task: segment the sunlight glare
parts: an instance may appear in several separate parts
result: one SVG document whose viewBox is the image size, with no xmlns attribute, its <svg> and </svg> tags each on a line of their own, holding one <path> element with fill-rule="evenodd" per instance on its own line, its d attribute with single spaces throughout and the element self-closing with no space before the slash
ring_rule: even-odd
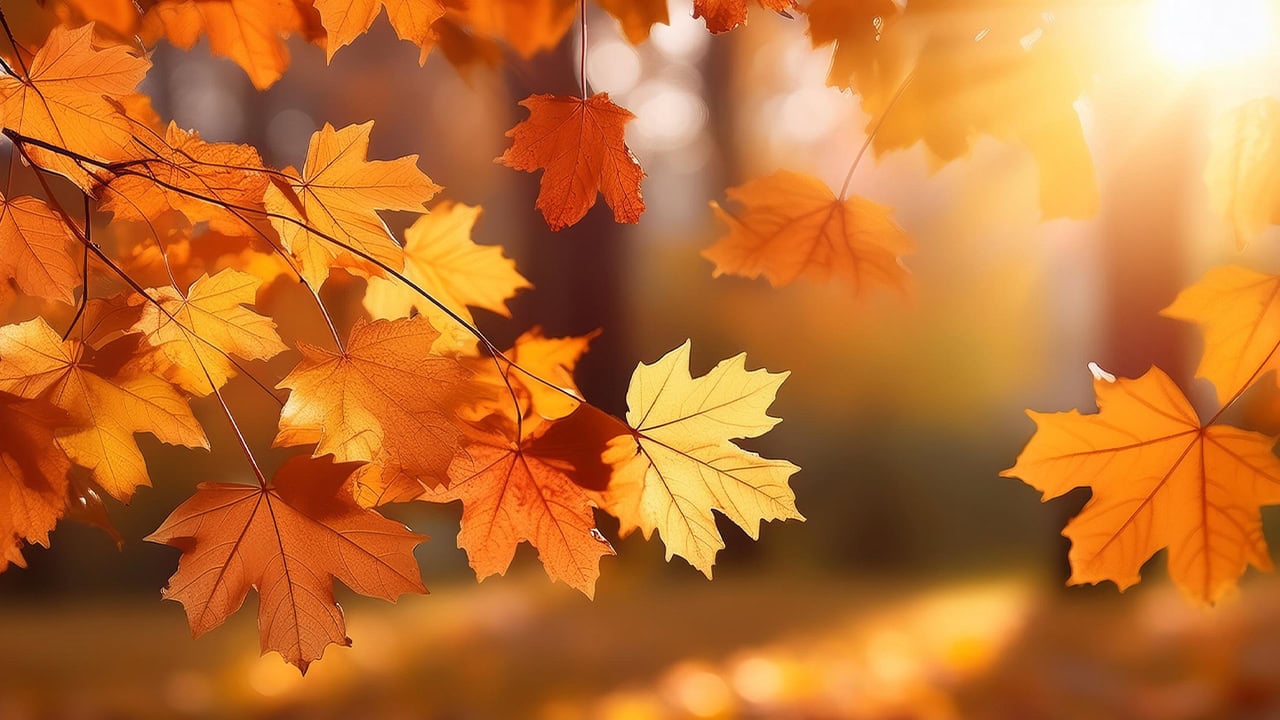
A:
<svg viewBox="0 0 1280 720">
<path fill-rule="evenodd" d="M 1275 19 L 1269 0 L 1219 0 L 1215 3 L 1206 3 L 1201 0 L 1154 0 L 1150 25 L 1151 43 L 1160 57 L 1180 70 L 1191 72 L 1230 65 L 1260 58 L 1272 50 L 1275 38 Z"/>
</svg>

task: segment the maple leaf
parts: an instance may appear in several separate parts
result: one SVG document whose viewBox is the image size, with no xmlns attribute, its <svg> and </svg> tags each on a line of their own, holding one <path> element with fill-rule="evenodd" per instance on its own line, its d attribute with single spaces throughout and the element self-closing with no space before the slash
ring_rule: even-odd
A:
<svg viewBox="0 0 1280 720">
<path fill-rule="evenodd" d="M 978 0 L 958 9 L 954 0 L 914 0 L 899 12 L 878 2 L 850 2 L 841 6 L 827 0 L 810 7 L 810 34 L 816 47 L 837 40 L 836 68 L 851 66 L 852 75 L 832 74 L 832 85 L 851 88 L 861 96 L 877 154 L 924 143 L 933 156 L 944 163 L 966 156 L 979 136 L 986 135 L 1024 146 L 1036 160 L 1039 172 L 1041 209 L 1044 218 L 1083 218 L 1095 214 L 1099 196 L 1092 159 L 1074 104 L 1087 86 L 1094 43 L 1089 39 L 1098 32 L 1096 18 L 1071 16 L 1072 5 L 1058 0 Z"/>
<path fill-rule="evenodd" d="M 332 595 L 334 578 L 361 595 L 393 601 L 407 593 L 426 593 L 412 550 L 427 538 L 413 533 L 402 525 L 355 505 L 342 488 L 355 466 L 297 456 L 283 465 L 267 487 L 205 482 L 146 540 L 182 549 L 179 565 L 163 595 L 184 605 L 193 634 L 198 637 L 217 626 L 241 607 L 251 586 L 260 592 L 258 622 L 262 652 L 276 651 L 305 673 L 310 663 L 321 658 L 328 644 L 350 645 L 342 612 Z"/>
<path fill-rule="evenodd" d="M 1276 170 L 1280 161 L 1280 99 L 1262 98 L 1244 104 L 1219 119 L 1213 128 L 1209 158 L 1206 165 L 1205 179 L 1209 189 L 1211 205 L 1232 227 L 1237 247 L 1242 248 L 1269 226 L 1280 220 L 1280 173 Z"/>
<path fill-rule="evenodd" d="M 263 216 L 262 200 L 268 183 L 259 153 L 250 146 L 231 143 L 212 143 L 204 141 L 196 132 L 186 131 L 171 122 L 163 135 L 148 139 L 135 136 L 130 143 L 127 171 L 106 180 L 98 192 L 102 198 L 99 209 L 113 213 L 117 219 L 149 222 L 169 209 L 180 211 L 192 224 L 204 222 L 217 233 L 255 235 Z"/>
<path fill-rule="evenodd" d="M 9 197 L 0 196 L 0 277 L 11 278 L 24 293 L 71 304 L 74 300 L 73 290 L 81 283 L 81 269 L 77 260 L 73 258 L 71 248 L 78 244 L 75 237 L 59 215 L 43 200 L 31 196 Z"/>
<path fill-rule="evenodd" d="M 623 536 L 639 528 L 647 539 L 656 530 L 667 547 L 667 559 L 679 554 L 710 578 L 717 551 L 725 546 L 712 513 L 716 509 L 757 539 L 761 520 L 800 519 L 788 481 L 799 468 L 788 461 L 763 458 L 734 444 L 731 439 L 759 437 L 781 421 L 766 414 L 787 374 L 745 370 L 745 353 L 721 362 L 705 376 L 692 378 L 689 369 L 691 343 L 687 342 L 651 365 L 638 364 L 627 393 L 627 420 L 634 433 L 612 440 L 604 458 L 614 465 L 613 478 L 598 499 L 601 507 L 619 519 Z"/>
<path fill-rule="evenodd" d="M 568 96 L 532 95 L 519 103 L 530 111 L 530 116 L 506 133 L 514 142 L 498 160 L 508 167 L 529 172 L 544 170 L 536 205 L 554 232 L 577 223 L 596 202 L 597 193 L 602 193 L 618 223 L 637 223 L 645 208 L 640 185 L 645 173 L 624 142 L 624 127 L 635 115 L 611 102 L 607 93 L 599 93 L 586 100 Z"/>
<path fill-rule="evenodd" d="M 492 416 L 507 417 L 513 410 L 513 402 L 519 405 L 522 417 L 555 420 L 568 416 L 584 404 L 574 376 L 577 363 L 587 351 L 592 340 L 601 333 L 599 329 L 583 336 L 546 337 L 540 327 L 535 326 L 518 337 L 511 348 L 502 353 L 510 363 L 482 355 L 466 358 L 465 362 L 474 373 L 474 392 L 471 405 L 462 413 L 465 419 L 478 422 Z"/>
<path fill-rule="evenodd" d="M 521 441 L 514 441 L 514 423 L 508 417 L 505 428 L 476 434 L 450 468 L 448 486 L 426 490 L 421 499 L 437 502 L 462 501 L 464 508 L 457 545 L 467 551 L 471 565 L 479 579 L 506 572 L 521 541 L 533 544 L 548 575 L 593 597 L 601 557 L 615 554 L 612 546 L 596 528 L 589 492 L 572 478 L 576 470 L 572 458 L 565 455 L 562 445 L 553 440 L 544 444 L 541 440 L 554 423 L 538 423 Z M 607 437 L 575 428 L 574 437 L 595 439 L 599 444 L 592 448 L 597 458 L 606 448 Z M 603 434 L 613 436 L 627 431 L 619 422 L 606 420 Z M 583 415 L 587 422 L 605 415 Z"/>
<path fill-rule="evenodd" d="M 876 284 L 907 290 L 908 275 L 900 257 L 913 251 L 912 241 L 891 218 L 892 210 L 859 196 L 838 199 L 823 182 L 812 177 L 783 170 L 726 191 L 729 199 L 743 207 L 742 215 L 733 215 L 713 201 L 710 207 L 730 232 L 702 255 L 716 264 L 715 275 L 729 274 L 752 278 L 764 275 L 775 288 L 786 285 L 804 275 L 825 281 L 834 276 L 848 281 L 857 292 Z"/>
<path fill-rule="evenodd" d="M 400 38 L 418 45 L 421 49 L 419 61 L 422 65 L 435 41 L 432 26 L 446 11 L 440 0 L 338 0 L 315 0 L 315 6 L 328 33 L 328 41 L 326 47 L 327 58 L 331 60 L 338 49 L 349 44 L 369 29 L 381 9 L 385 7 L 391 24 Z"/>
<path fill-rule="evenodd" d="M 230 58 L 246 72 L 256 88 L 263 90 L 274 84 L 288 66 L 290 57 L 285 38 L 293 34 L 301 34 L 308 38 L 319 37 L 320 23 L 310 0 L 158 0 L 149 8 L 142 21 L 139 34 L 149 46 L 164 36 L 174 45 L 185 50 L 191 49 L 202 34 L 208 35 L 210 49 L 214 54 Z"/>
<path fill-rule="evenodd" d="M 488 0 L 481 2 L 468 0 L 459 7 L 451 8 L 450 17 L 469 34 L 503 41 L 525 59 L 541 51 L 554 49 L 574 22 L 581 0 Z"/>
<path fill-rule="evenodd" d="M 1161 315 L 1197 324 L 1204 334 L 1204 351 L 1196 374 L 1214 384 L 1220 403 L 1225 403 L 1271 370 L 1280 367 L 1280 277 L 1257 272 L 1236 266 L 1213 268 L 1196 284 L 1182 291 L 1170 306 L 1161 311 Z"/>
<path fill-rule="evenodd" d="M 356 322 L 345 351 L 337 352 L 299 343 L 302 360 L 277 387 L 290 389 L 290 397 L 282 410 L 276 447 L 316 443 L 315 456 L 333 454 L 338 462 L 369 462 L 382 467 L 386 484 L 401 484 L 419 492 L 421 486 L 441 483 L 460 445 L 461 435 L 456 415 L 470 375 L 456 359 L 432 353 L 432 345 L 439 334 L 424 317 L 390 321 Z"/>
<path fill-rule="evenodd" d="M 618 20 L 627 39 L 633 44 L 639 44 L 648 39 L 653 24 L 669 24 L 669 17 L 667 0 L 596 0 L 599 5 Z"/>
<path fill-rule="evenodd" d="M 131 35 L 135 32 L 140 19 L 138 7 L 134 0 L 61 0 L 62 4 L 75 13 L 78 19 L 95 22 L 109 29 L 122 37 Z"/>
<path fill-rule="evenodd" d="M 55 443 L 55 432 L 66 423 L 66 415 L 45 401 L 25 400 L 0 391 L 0 573 L 11 564 L 26 567 L 20 549 L 25 544 L 49 545 L 49 533 L 64 514 L 71 463 Z"/>
<path fill-rule="evenodd" d="M 145 463 L 133 435 L 145 431 L 165 443 L 208 449 L 208 441 L 185 400 L 167 382 L 153 374 L 128 366 L 107 377 L 95 372 L 94 358 L 86 355 L 86 347 L 76 340 L 63 340 L 41 317 L 26 322 L 0 327 L 0 391 L 31 399 L 43 398 L 68 414 L 73 431 L 58 434 L 57 443 L 76 464 L 90 469 L 93 481 L 114 497 L 126 503 L 137 486 L 150 486 Z"/>
<path fill-rule="evenodd" d="M 1170 578 L 1194 601 L 1212 605 L 1232 591 L 1249 563 L 1265 571 L 1272 568 L 1261 527 L 1260 506 L 1280 503 L 1280 460 L 1273 453 L 1274 438 L 1220 424 L 1202 423 L 1175 383 L 1161 369 L 1153 368 L 1138 379 L 1117 379 L 1096 370 L 1094 386 L 1099 410 L 1097 414 L 1029 412 L 1038 429 L 1013 467 L 1000 474 L 1020 479 L 1040 491 L 1046 501 L 1078 487 L 1090 487 L 1093 495 L 1080 514 L 1070 521 L 1062 533 L 1071 540 L 1072 585 L 1111 580 L 1122 590 L 1138 582 L 1141 566 L 1160 549 L 1168 548 Z"/>
<path fill-rule="evenodd" d="M 709 31 L 717 34 L 727 32 L 747 22 L 747 0 L 694 0 L 694 18 L 703 18 Z M 797 8 L 796 0 L 757 0 L 760 6 L 789 17 L 788 11 Z"/>
<path fill-rule="evenodd" d="M 273 214 L 272 222 L 286 247 L 297 257 L 303 277 L 318 289 L 334 266 L 376 275 L 383 273 L 375 264 L 340 247 L 334 240 L 365 253 L 397 271 L 404 267 L 404 253 L 376 212 L 380 209 L 424 212 L 425 203 L 441 189 L 417 168 L 417 154 L 390 161 L 370 161 L 366 159 L 372 121 L 336 130 L 328 124 L 311 136 L 305 167 L 287 186 L 275 181 L 266 189 L 265 206 Z"/>
<path fill-rule="evenodd" d="M 172 286 L 148 290 L 153 301 L 144 306 L 140 317 L 130 330 L 143 334 L 148 345 L 155 349 L 151 359 L 158 374 L 194 394 L 205 395 L 222 386 L 237 373 L 232 355 L 248 360 L 268 360 L 287 349 L 278 336 L 274 322 L 244 306 L 254 303 L 262 281 L 254 276 L 231 269 L 225 269 L 211 277 L 204 274 L 193 283 L 185 295 Z"/>
<path fill-rule="evenodd" d="M 592 340 L 599 336 L 600 329 L 581 336 L 551 338 L 544 335 L 541 328 L 536 326 L 520 335 L 506 355 L 514 363 L 524 369 L 525 373 L 511 368 L 506 372 L 512 380 L 520 385 L 529 396 L 530 409 L 540 417 L 553 420 L 566 417 L 580 407 L 582 394 L 575 381 L 574 374 L 578 362 L 587 351 Z"/>
<path fill-rule="evenodd" d="M 100 161 L 117 160 L 131 138 L 129 122 L 110 101 L 132 94 L 149 69 L 150 63 L 146 58 L 135 56 L 127 46 L 115 45 L 100 49 L 93 45 L 94 25 L 88 24 L 75 29 L 56 26 L 31 61 L 25 78 L 0 74 L 0 114 L 6 128 L 57 147 L 74 148 L 78 154 Z M 38 147 L 27 147 L 32 159 L 43 168 L 64 175 L 86 190 L 92 185 L 88 172 L 69 157 Z"/>
<path fill-rule="evenodd" d="M 516 269 L 514 261 L 504 257 L 501 246 L 480 246 L 470 239 L 474 226 L 481 213 L 481 208 L 444 201 L 416 221 L 405 233 L 405 277 L 469 322 L 474 320 L 467 306 L 482 308 L 506 317 L 511 317 L 505 302 L 520 290 L 533 287 Z M 369 280 L 363 305 L 374 318 L 392 319 L 406 316 L 413 310 L 430 317 L 441 313 L 438 308 L 399 280 L 374 277 Z"/>
<path fill-rule="evenodd" d="M 859 92 L 876 93 L 879 89 L 877 82 L 883 77 L 897 77 L 905 75 L 901 66 L 903 61 L 898 54 L 884 51 L 880 44 L 887 27 L 901 13 L 901 7 L 893 0 L 812 0 L 803 9 L 809 20 L 809 32 L 814 48 L 833 45 L 833 56 L 827 83 L 833 87 L 854 88 Z M 887 98 L 875 97 L 872 102 L 883 104 Z"/>
</svg>

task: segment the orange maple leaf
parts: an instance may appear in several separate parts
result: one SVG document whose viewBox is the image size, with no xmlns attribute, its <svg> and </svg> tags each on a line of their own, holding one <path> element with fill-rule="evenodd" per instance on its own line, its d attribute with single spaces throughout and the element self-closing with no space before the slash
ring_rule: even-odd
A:
<svg viewBox="0 0 1280 720">
<path fill-rule="evenodd" d="M 841 200 L 819 179 L 787 171 L 781 171 L 727 191 L 728 198 L 744 207 L 740 215 L 731 214 L 716 203 L 710 203 L 718 219 L 728 227 L 728 234 L 701 254 L 716 264 L 715 275 L 730 274 L 753 278 L 765 276 L 775 288 L 807 275 L 824 281 L 837 276 L 849 282 L 858 293 L 875 284 L 906 290 L 909 276 L 900 259 L 914 249 L 911 240 L 891 218 L 891 209 L 855 195 Z"/>
<path fill-rule="evenodd" d="M 32 60 L 25 78 L 0 74 L 0 113 L 5 127 L 24 135 L 99 161 L 119 160 L 131 137 L 130 123 L 110 100 L 118 100 L 133 93 L 151 65 L 146 58 L 135 56 L 127 46 L 114 45 L 101 49 L 95 47 L 93 23 L 74 29 L 56 26 Z M 70 157 L 38 147 L 27 147 L 32 159 L 43 168 L 62 174 L 88 191 L 92 180 L 87 170 Z"/>
<path fill-rule="evenodd" d="M 556 437 L 544 443 L 547 431 L 560 423 L 525 420 L 525 438 L 515 442 L 514 422 L 505 417 L 504 428 L 478 432 L 450 468 L 448 486 L 425 491 L 421 499 L 437 502 L 462 501 L 464 509 L 457 544 L 465 550 L 479 579 L 506 572 L 521 541 L 533 544 L 548 575 L 593 597 L 601 557 L 614 554 L 612 546 L 596 528 L 589 492 L 573 478 L 577 471 L 573 459 Z M 626 432 L 626 427 L 602 413 L 584 413 L 579 421 L 564 420 L 565 425 L 598 422 L 604 424 L 604 432 L 575 427 L 571 434 L 575 440 L 598 443 L 587 452 L 599 457 L 607 446 L 608 438 Z"/>
<path fill-rule="evenodd" d="M 709 31 L 716 34 L 727 32 L 747 22 L 747 0 L 694 0 L 694 18 L 704 18 Z M 760 6 L 789 17 L 788 11 L 797 8 L 796 0 L 757 0 Z"/>
<path fill-rule="evenodd" d="M 464 396 L 470 375 L 458 360 L 433 353 L 432 344 L 439 335 L 426 318 L 420 317 L 390 321 L 358 322 L 352 330 L 345 351 L 337 352 L 300 343 L 301 361 L 278 386 L 292 391 L 282 411 L 275 446 L 316 444 L 315 456 L 333 454 L 338 462 L 372 462 L 382 469 L 386 484 L 401 483 L 417 492 L 422 486 L 441 483 L 462 441 L 456 411 Z"/>
<path fill-rule="evenodd" d="M 476 40 L 499 40 L 504 42 L 524 58 L 529 58 L 538 52 L 555 48 L 576 19 L 581 0 L 450 0 L 449 23 Z M 488 54 L 479 48 L 478 55 L 482 57 Z M 477 53 L 477 48 L 471 47 L 471 53 Z"/>
<path fill-rule="evenodd" d="M 230 58 L 246 72 L 257 89 L 266 89 L 276 82 L 288 66 L 290 58 L 286 38 L 293 34 L 301 34 L 309 39 L 321 37 L 319 18 L 309 0 L 158 0 L 144 15 L 140 29 L 140 36 L 149 46 L 163 36 L 176 46 L 185 50 L 191 49 L 202 34 L 208 35 L 210 48 L 214 54 Z"/>
<path fill-rule="evenodd" d="M 25 400 L 0 391 L 0 573 L 11 564 L 26 567 L 20 551 L 24 544 L 49 545 L 48 534 L 64 514 L 71 463 L 55 442 L 55 432 L 67 423 L 66 414 L 44 401 Z"/>
<path fill-rule="evenodd" d="M 145 463 L 133 434 L 146 431 L 165 443 L 208 449 L 208 441 L 186 402 L 166 380 L 129 365 L 109 375 L 99 375 L 94 364 L 95 357 L 78 340 L 63 340 L 41 317 L 23 323 L 0 327 L 0 391 L 31 399 L 43 398 L 68 414 L 73 431 L 58 434 L 57 443 L 75 463 L 91 470 L 93 480 L 116 499 L 128 501 L 136 487 L 150 485 Z"/>
<path fill-rule="evenodd" d="M 620 24 L 627 39 L 633 44 L 640 44 L 647 40 L 653 24 L 669 24 L 668 0 L 597 0 L 597 4 L 616 18 Z"/>
<path fill-rule="evenodd" d="M 315 0 L 315 6 L 328 33 L 326 49 L 327 57 L 331 60 L 338 49 L 349 44 L 369 29 L 381 9 L 385 6 L 389 21 L 400 38 L 418 45 L 421 49 L 419 63 L 424 63 L 435 41 L 432 26 L 445 12 L 445 8 L 439 0 Z"/>
<path fill-rule="evenodd" d="M 377 210 L 425 211 L 425 203 L 441 189 L 417 168 L 417 154 L 390 161 L 370 161 L 366 159 L 372 121 L 336 130 L 328 123 L 311 137 L 303 172 L 285 170 L 295 178 L 287 184 L 275 179 L 266 190 L 265 203 L 283 243 L 298 260 L 302 276 L 318 289 L 329 275 L 330 268 L 337 266 L 376 276 L 384 274 L 377 265 L 343 248 L 339 242 L 366 254 L 399 272 L 404 266 L 404 252 L 378 215 Z"/>
<path fill-rule="evenodd" d="M 21 291 L 27 294 L 68 303 L 74 302 L 74 289 L 81 284 L 81 269 L 79 261 L 72 256 L 72 247 L 79 244 L 62 218 L 43 200 L 31 196 L 7 197 L 0 195 L 0 277 L 13 279 Z"/>
<path fill-rule="evenodd" d="M 350 645 L 342 612 L 332 595 L 334 578 L 360 594 L 392 601 L 407 593 L 426 593 L 412 550 L 427 538 L 413 533 L 402 525 L 355 505 L 343 486 L 356 466 L 297 456 L 282 466 L 268 487 L 206 482 L 146 540 L 176 547 L 184 552 L 163 596 L 183 604 L 193 633 L 197 637 L 217 626 L 241 607 L 251 586 L 260 592 L 258 620 L 262 652 L 276 651 L 305 673 L 310 663 L 321 658 L 328 644 Z"/>
<path fill-rule="evenodd" d="M 598 193 L 603 194 L 618 223 L 637 223 L 645 208 L 640 185 L 645 173 L 624 142 L 625 126 L 635 115 L 609 101 L 608 93 L 599 93 L 586 100 L 568 96 L 533 95 L 519 103 L 530 111 L 530 117 L 506 133 L 514 140 L 498 161 L 509 167 L 528 172 L 544 170 L 536 205 L 552 230 L 557 231 L 577 223 L 596 202 Z"/>
<path fill-rule="evenodd" d="M 182 212 L 192 224 L 206 222 L 213 231 L 233 235 L 258 235 L 258 228 L 266 225 L 263 199 L 268 183 L 259 153 L 249 145 L 205 142 L 197 132 L 183 130 L 171 122 L 163 135 L 153 135 L 149 129 L 143 129 L 131 140 L 125 169 L 105 180 L 99 190 L 101 210 L 112 212 L 117 219 L 151 222 L 170 208 Z"/>
<path fill-rule="evenodd" d="M 1280 460 L 1272 451 L 1275 438 L 1216 423 L 1216 416 L 1204 424 L 1174 382 L 1162 371 L 1154 367 L 1138 379 L 1117 379 L 1095 369 L 1098 414 L 1028 412 L 1039 427 L 1013 467 L 1000 474 L 1019 479 L 1041 491 L 1046 501 L 1078 487 L 1091 487 L 1093 495 L 1080 514 L 1070 521 L 1062 533 L 1071 540 L 1072 585 L 1112 580 L 1122 590 L 1138 582 L 1141 566 L 1160 549 L 1167 548 L 1170 577 L 1194 601 L 1212 605 L 1234 590 L 1248 564 L 1267 571 L 1272 567 L 1262 530 L 1260 506 L 1280 503 Z"/>
<path fill-rule="evenodd" d="M 1093 162 L 1074 103 L 1086 88 L 1102 44 L 1095 36 L 1105 36 L 1095 16 L 1060 0 L 979 0 L 961 13 L 953 0 L 915 0 L 905 5 L 874 0 L 821 0 L 808 7 L 813 45 L 837 42 L 830 84 L 857 92 L 875 135 L 872 147 L 878 153 L 907 148 L 921 142 L 943 164 L 967 155 L 981 134 L 1024 146 L 1035 159 L 1039 171 L 1041 211 L 1045 218 L 1088 218 L 1097 210 L 1098 192 Z"/>
<path fill-rule="evenodd" d="M 1271 370 L 1280 367 L 1280 276 L 1268 275 L 1237 266 L 1213 268 L 1196 284 L 1182 291 L 1171 305 L 1161 311 L 1161 315 L 1197 324 L 1204 334 L 1204 351 L 1196 374 L 1214 384 L 1220 402 L 1225 403 Z"/>
</svg>

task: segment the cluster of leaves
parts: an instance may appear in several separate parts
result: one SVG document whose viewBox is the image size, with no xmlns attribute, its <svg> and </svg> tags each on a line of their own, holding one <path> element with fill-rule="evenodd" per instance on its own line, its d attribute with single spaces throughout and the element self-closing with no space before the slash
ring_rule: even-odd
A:
<svg viewBox="0 0 1280 720">
<path fill-rule="evenodd" d="M 689 343 L 634 371 L 625 419 L 611 416 L 581 398 L 573 371 L 595 334 L 551 339 L 533 327 L 503 352 L 474 328 L 474 307 L 509 316 L 505 301 L 530 285 L 498 247 L 477 245 L 470 236 L 482 210 L 447 200 L 425 208 L 441 190 L 409 156 L 383 161 L 366 157 L 373 122 L 316 131 L 300 168 L 269 168 L 251 146 L 211 142 L 159 118 L 136 88 L 151 66 L 144 47 L 162 36 L 185 48 L 206 35 L 213 50 L 237 61 L 260 88 L 271 84 L 286 67 L 285 37 L 299 33 L 334 53 L 369 27 L 384 2 L 172 0 L 145 3 L 63 0 L 38 9 L 31 40 L 0 14 L 10 44 L 0 76 L 0 129 L 42 193 L 0 198 L 0 276 L 31 302 L 27 319 L 0 327 L 0 570 L 23 563 L 22 546 L 47 543 L 57 521 L 69 517 L 110 529 L 104 495 L 125 503 L 152 480 L 134 435 L 146 433 L 167 444 L 207 450 L 211 443 L 189 404 L 197 398 L 228 421 L 256 484 L 203 484 L 148 539 L 183 551 L 164 596 L 182 602 L 195 635 L 220 625 L 257 588 L 262 645 L 304 670 L 332 643 L 350 643 L 331 589 L 335 578 L 359 593 L 389 600 L 424 589 L 412 550 L 425 539 L 379 513 L 388 502 L 462 502 L 460 542 L 479 578 L 506 571 L 522 541 L 534 545 L 548 574 L 592 596 L 602 558 L 615 550 L 595 525 L 596 508 L 619 518 L 622 536 L 640 530 L 709 576 L 722 540 L 712 512 L 718 511 L 756 538 L 762 520 L 800 519 L 788 481 L 797 466 L 744 450 L 734 441 L 763 435 L 779 421 L 767 412 L 787 374 L 747 369 L 743 354 L 722 362 L 701 378 L 691 375 Z M 627 112 L 585 92 L 582 98 L 533 97 L 503 162 L 521 169 L 545 168 L 539 207 L 553 228 L 577 222 L 602 190 L 621 220 L 636 221 L 642 209 L 639 167 L 621 140 Z M 403 0 L 384 4 L 397 33 L 422 47 L 479 58 L 500 39 L 520 53 L 556 44 L 565 30 L 531 39 L 556 2 Z M 223 389 L 236 376 L 257 386 L 281 408 L 274 446 L 301 450 L 272 474 L 260 468 Z M 331 335 L 288 346 L 264 295 L 280 279 L 307 287 Z M 335 275 L 364 281 L 363 314 L 349 330 L 334 323 L 319 290 Z M 742 1 L 698 0 L 698 11 L 725 31 L 744 18 Z M 419 213 L 402 242 L 389 233 L 379 211 Z M 264 378 L 265 360 L 295 354 L 294 368 L 280 378 Z M 604 3 L 636 28 L 632 3 Z M 568 135 L 563 128 L 575 124 L 599 132 Z M 74 189 L 83 208 L 64 201 Z"/>
<path fill-rule="evenodd" d="M 722 542 L 711 512 L 719 511 L 755 537 L 763 520 L 799 518 L 788 482 L 797 467 L 743 450 L 734 440 L 762 435 L 778 421 L 767 412 L 785 375 L 747 369 L 741 355 L 693 377 L 688 343 L 632 375 L 626 418 L 614 418 L 581 398 L 573 371 L 594 335 L 549 339 L 534 327 L 503 352 L 474 329 L 472 308 L 508 315 L 506 301 L 530 285 L 501 251 L 470 239 L 481 210 L 448 200 L 425 207 L 441 190 L 410 157 L 368 160 L 372 123 L 316 131 L 300 168 L 267 168 L 253 147 L 215 142 L 160 120 L 136 89 L 150 65 L 145 50 L 162 39 L 186 49 L 200 39 L 241 66 L 258 89 L 272 85 L 288 67 L 287 38 L 298 35 L 333 57 L 384 14 L 400 38 L 419 47 L 421 60 L 437 49 L 461 71 L 555 48 L 578 20 L 585 37 L 588 0 L 45 0 L 26 38 L 3 22 L 10 41 L 0 81 L 0 127 L 44 195 L 0 198 L 0 272 L 21 294 L 45 301 L 28 320 L 0 327 L 0 546 L 4 569 L 66 517 L 109 527 L 102 494 L 124 501 L 150 481 L 135 433 L 195 449 L 210 445 L 188 402 L 204 397 L 231 425 L 258 483 L 203 485 L 149 538 L 184 551 L 165 595 L 184 603 L 196 634 L 220 624 L 257 587 L 262 644 L 304 669 L 331 643 L 348 643 L 331 582 L 386 600 L 424 589 L 411 551 L 424 539 L 379 514 L 385 503 L 462 502 L 460 542 L 480 578 L 507 570 L 519 542 L 534 544 L 549 575 L 591 595 L 610 542 L 595 528 L 595 508 L 618 517 L 622 533 L 653 535 L 708 576 Z M 1107 3 L 1054 0 L 692 0 L 691 12 L 713 33 L 728 32 L 764 10 L 805 22 L 813 47 L 832 54 L 829 85 L 853 91 L 870 120 L 866 140 L 838 193 L 818 178 L 786 170 L 746 181 L 710 207 L 725 231 L 705 253 L 715 272 L 787 284 L 801 277 L 841 279 L 858 291 L 909 286 L 902 260 L 914 247 L 887 207 L 848 192 L 861 157 L 923 144 L 939 165 L 963 157 L 984 136 L 1023 146 L 1037 162 L 1045 218 L 1086 218 L 1097 209 L 1097 183 L 1075 103 L 1105 63 L 1093 52 Z M 1267 437 L 1199 418 L 1170 378 L 1155 369 L 1135 381 L 1096 372 L 1099 414 L 1036 415 L 1040 429 L 1009 473 L 1054 497 L 1080 485 L 1094 488 L 1094 499 L 1068 527 L 1076 582 L 1132 583 L 1152 553 L 1169 546 L 1174 580 L 1200 602 L 1213 602 L 1232 589 L 1246 565 L 1269 566 L 1257 508 L 1276 502 L 1280 468 Z M 536 207 L 554 231 L 578 223 L 602 195 L 618 223 L 636 223 L 645 211 L 642 168 L 624 141 L 631 112 L 588 90 L 584 72 L 581 96 L 531 95 L 500 163 L 542 175 Z M 1223 410 L 1273 367 L 1280 344 L 1280 278 L 1225 267 L 1184 293 L 1166 312 L 1204 327 L 1207 345 L 1200 373 L 1216 385 Z M 1216 201 L 1243 241 L 1280 217 L 1273 154 L 1280 138 L 1280 103 L 1261 100 L 1238 110 L 1224 126 L 1210 170 Z M 275 446 L 303 449 L 270 478 L 257 465 L 222 388 L 243 375 L 281 405 Z M 296 279 L 310 291 L 332 337 L 287 347 L 260 298 L 278 278 Z M 595 0 L 636 44 L 669 18 L 666 0 Z M 334 324 L 319 291 L 335 274 L 364 281 L 363 319 L 347 330 Z M 379 211 L 419 213 L 401 242 L 388 231 Z M 273 382 L 260 377 L 264 360 L 296 352 L 295 368 Z M 74 217 L 49 183 L 69 184 L 84 197 Z M 94 216 L 111 216 L 112 237 L 94 239 Z"/>
</svg>

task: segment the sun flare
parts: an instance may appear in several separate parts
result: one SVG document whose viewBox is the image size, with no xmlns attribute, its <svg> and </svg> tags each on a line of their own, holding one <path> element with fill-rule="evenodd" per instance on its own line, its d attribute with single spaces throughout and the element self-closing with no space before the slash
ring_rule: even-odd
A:
<svg viewBox="0 0 1280 720">
<path fill-rule="evenodd" d="M 1194 71 L 1237 64 L 1260 58 L 1274 51 L 1276 39 L 1275 16 L 1271 0 L 1218 0 L 1212 4 L 1199 0 L 1154 0 L 1151 11 L 1150 38 L 1155 52 L 1166 62 L 1181 70 Z"/>
</svg>

